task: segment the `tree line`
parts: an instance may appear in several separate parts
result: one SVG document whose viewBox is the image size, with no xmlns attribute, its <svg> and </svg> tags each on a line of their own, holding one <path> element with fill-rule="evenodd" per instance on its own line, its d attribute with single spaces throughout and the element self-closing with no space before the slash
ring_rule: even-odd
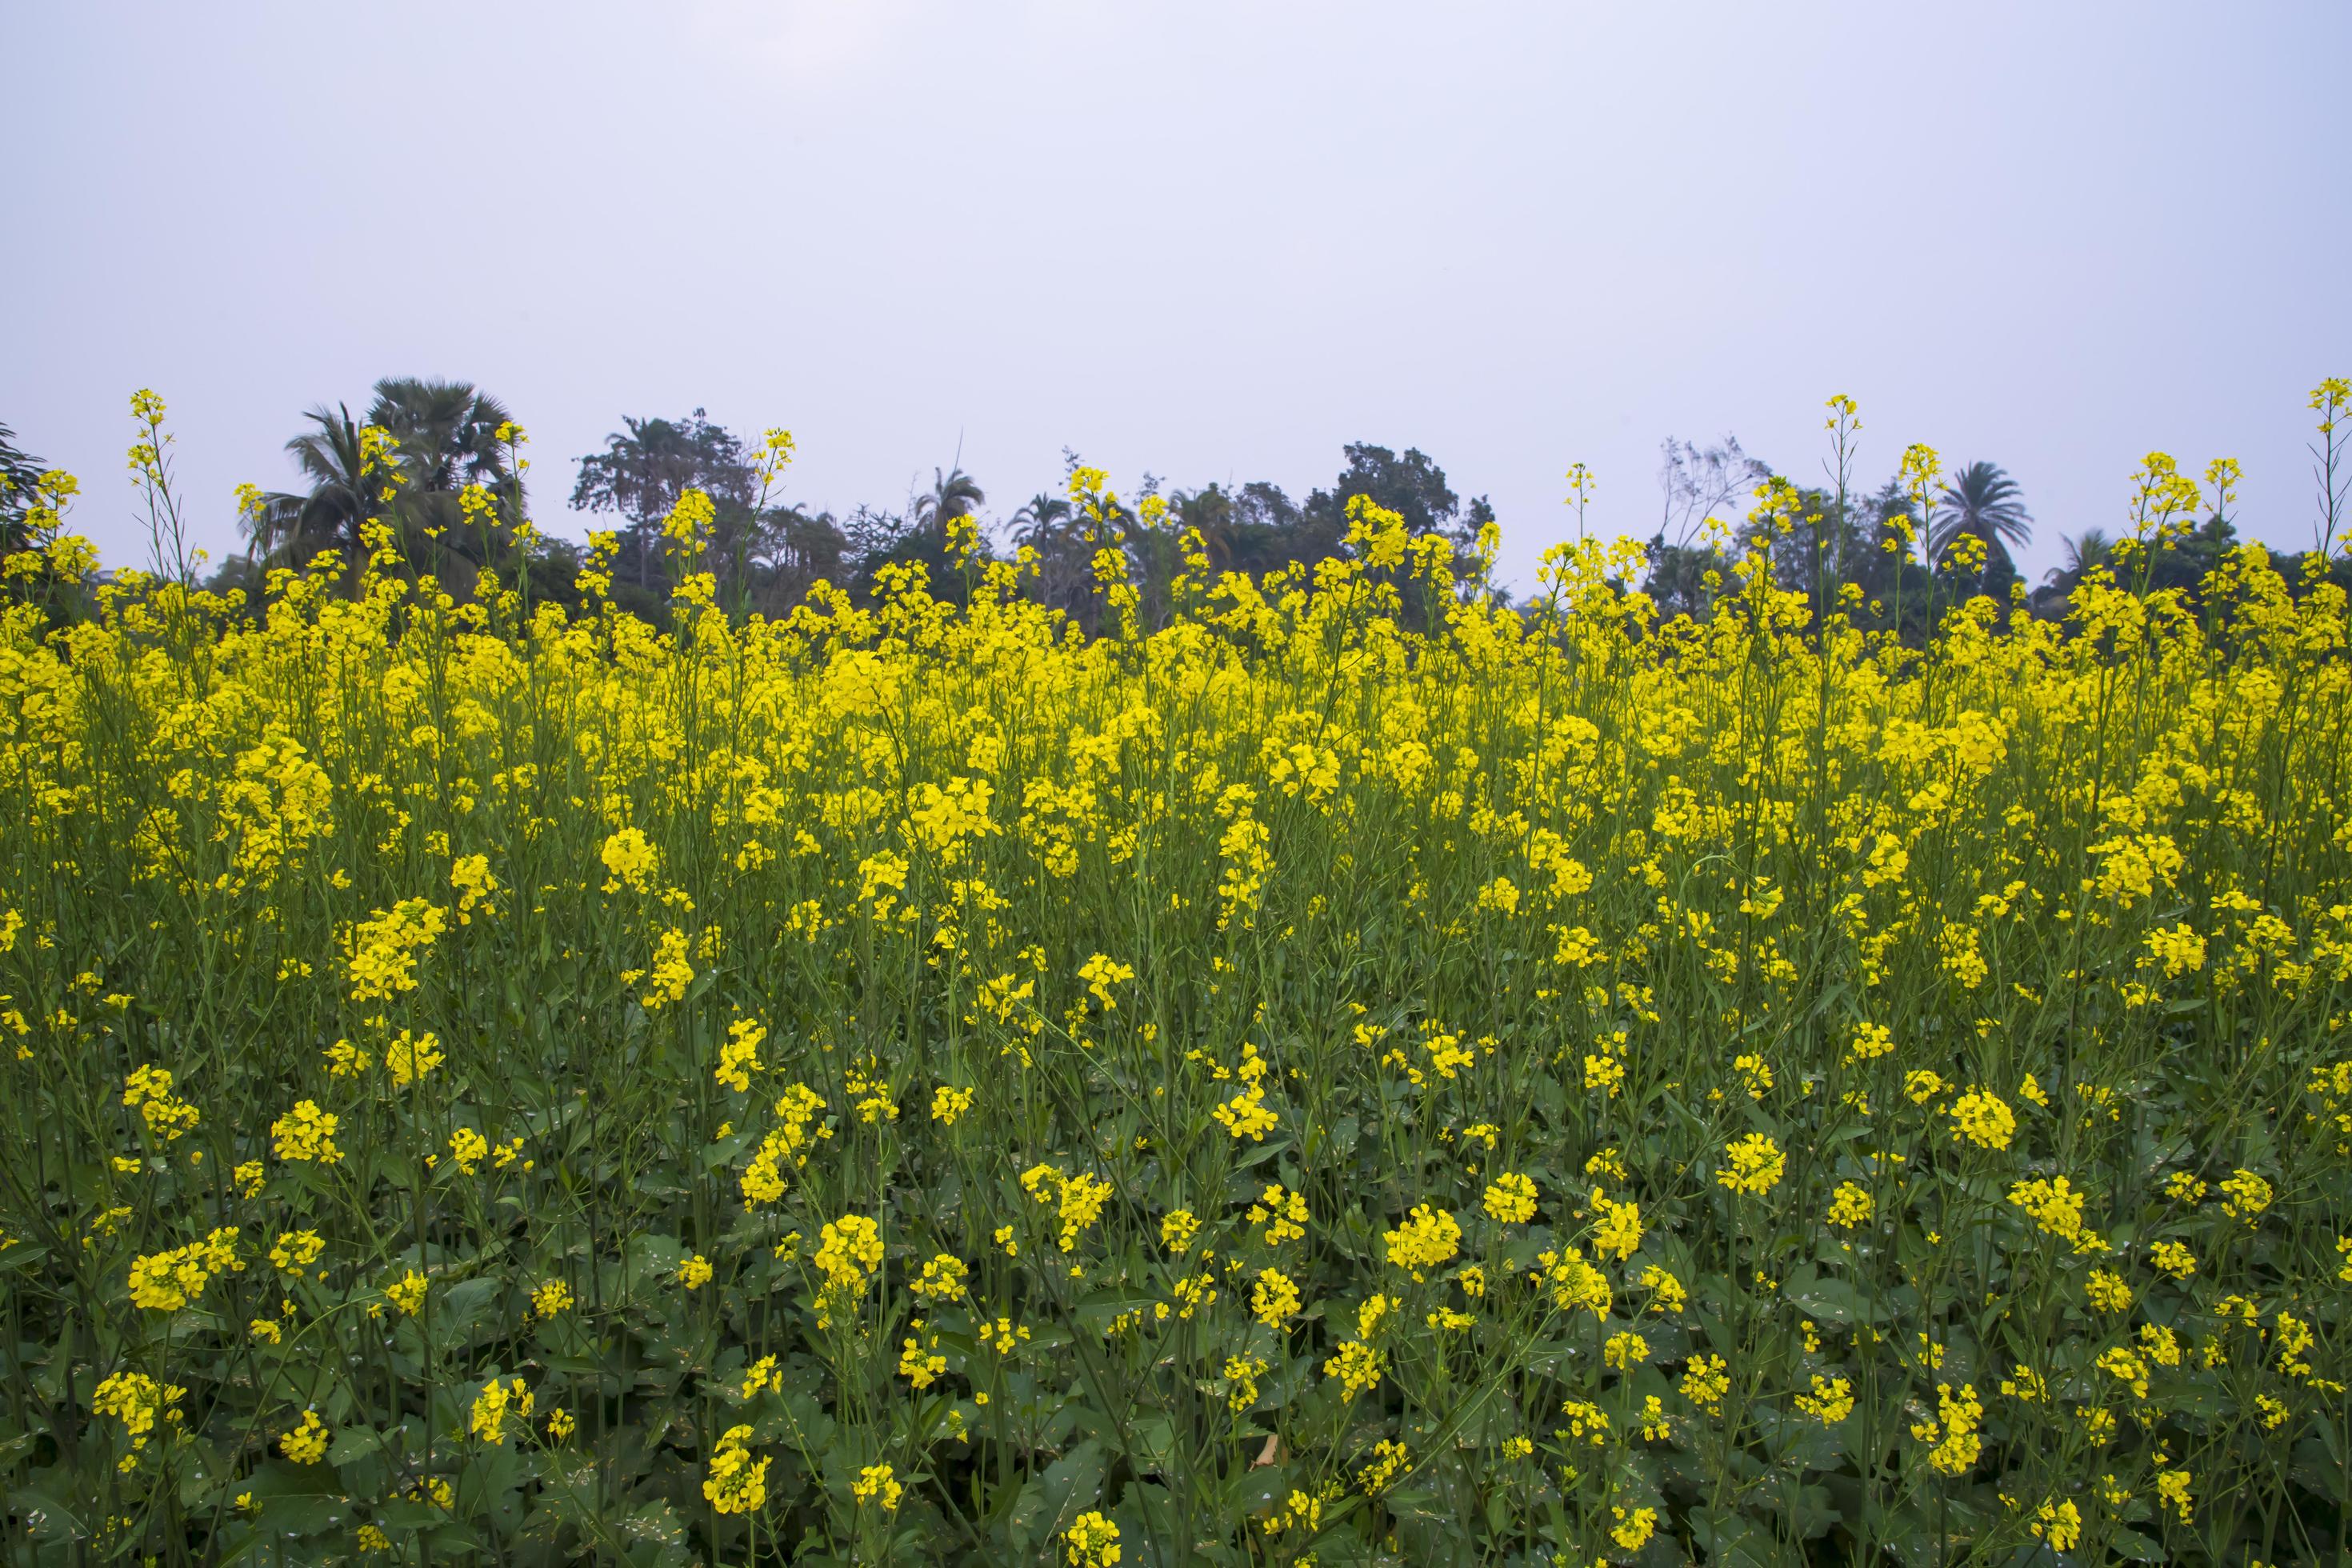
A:
<svg viewBox="0 0 2352 1568">
<path fill-rule="evenodd" d="M 698 569 L 714 574 L 719 602 L 742 613 L 783 614 L 823 581 L 864 597 L 893 566 L 921 566 L 937 595 L 960 591 L 955 524 L 971 519 L 982 559 L 1018 555 L 1029 593 L 1094 632 L 1097 552 L 1117 551 L 1146 588 L 1172 575 L 1175 541 L 1190 536 L 1214 572 L 1301 575 L 1344 550 L 1349 500 L 1360 495 L 1402 517 L 1409 535 L 1451 548 L 1458 579 L 1480 574 L 1480 533 L 1496 520 L 1487 497 L 1460 497 L 1441 467 L 1420 448 L 1348 443 L 1334 480 L 1297 500 L 1272 480 L 1173 488 L 1148 473 L 1134 492 L 1080 510 L 1067 492 L 1039 491 L 990 527 L 983 485 L 955 463 L 892 508 L 862 503 L 843 516 L 783 500 L 769 452 L 695 409 L 682 417 L 625 416 L 599 449 L 575 459 L 568 501 L 594 534 L 609 533 L 610 595 L 619 608 L 657 620 L 677 586 L 661 525 L 689 489 L 709 497 L 713 514 Z M 1664 615 L 1706 618 L 1735 582 L 1734 563 L 1765 544 L 1781 586 L 1840 598 L 1858 621 L 1923 637 L 1955 602 L 1984 595 L 2042 616 L 2063 616 L 2073 586 L 2116 559 L 2114 537 L 2094 527 L 2062 539 L 2063 562 L 2029 589 L 2014 563 L 2034 526 L 2019 485 L 1998 463 L 1972 461 L 1929 488 L 1900 472 L 1876 488 L 1796 486 L 1728 435 L 1709 447 L 1670 438 L 1661 447 L 1659 524 L 1646 543 L 1642 582 Z M 568 599 L 584 554 L 577 542 L 523 526 L 529 464 L 507 405 L 468 383 L 395 376 L 378 381 L 363 416 L 343 405 L 314 406 L 285 447 L 299 478 L 289 490 L 241 490 L 244 550 L 215 569 L 210 586 L 255 590 L 271 567 L 307 565 L 325 552 L 356 562 L 386 542 L 406 566 L 465 596 L 487 569 L 508 580 L 526 569 L 540 596 Z M 2203 520 L 2176 531 L 2150 567 L 2148 586 L 2193 587 L 2238 540 L 2228 484 L 2221 484 Z M 28 502 L 46 469 L 0 425 L 0 554 L 25 548 Z M 1570 475 L 1580 525 L 1589 482 L 1580 466 Z M 1066 474 L 1083 466 L 1066 447 Z"/>
</svg>

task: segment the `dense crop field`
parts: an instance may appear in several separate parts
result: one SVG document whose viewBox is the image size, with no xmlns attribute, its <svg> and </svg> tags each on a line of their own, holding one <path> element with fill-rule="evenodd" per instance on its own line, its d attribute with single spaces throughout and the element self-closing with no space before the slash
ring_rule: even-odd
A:
<svg viewBox="0 0 2352 1568">
<path fill-rule="evenodd" d="M 2195 510 L 2194 487 L 2155 465 L 2141 488 L 2141 548 L 2078 590 L 2063 625 L 1975 600 L 1915 647 L 1812 612 L 1755 562 L 1709 621 L 1657 625 L 1620 550 L 1563 546 L 1531 609 L 1504 610 L 1373 508 L 1314 581 L 1180 578 L 1157 631 L 1108 556 L 1102 637 L 1085 641 L 1017 595 L 1014 565 L 972 563 L 954 605 L 908 574 L 871 607 L 827 594 L 781 622 L 730 620 L 689 577 L 666 632 L 601 607 L 569 615 L 495 582 L 464 605 L 391 567 L 281 575 L 258 622 L 173 585 L 128 581 L 63 632 L 17 607 L 0 647 L 0 1288 L 6 1302 L 0 1468 L 12 1562 L 1268 1563 L 2334 1561 L 2350 1517 L 2351 945 L 2344 595 L 2243 549 L 2195 595 L 2135 592 L 2130 571 Z"/>
</svg>

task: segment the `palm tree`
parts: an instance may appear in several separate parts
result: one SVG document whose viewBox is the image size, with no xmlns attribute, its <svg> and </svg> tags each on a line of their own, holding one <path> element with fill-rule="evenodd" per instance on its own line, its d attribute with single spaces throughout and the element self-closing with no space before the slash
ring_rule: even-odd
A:
<svg viewBox="0 0 2352 1568">
<path fill-rule="evenodd" d="M 362 528 L 370 517 L 382 517 L 395 527 L 401 550 L 413 560 L 423 562 L 436 555 L 436 542 L 484 563 L 508 542 L 502 528 L 497 540 L 477 540 L 464 527 L 458 493 L 467 484 L 488 484 L 519 513 L 521 497 L 499 431 L 510 421 L 505 406 L 467 384 L 406 378 L 379 380 L 366 423 L 355 419 L 346 405 L 315 406 L 305 416 L 315 427 L 290 439 L 285 447 L 308 483 L 307 492 L 269 492 L 245 522 L 252 551 L 264 561 L 299 565 L 323 550 L 336 550 L 354 563 L 367 553 Z M 365 430 L 373 426 L 389 436 L 389 466 L 367 472 Z"/>
<path fill-rule="evenodd" d="M 1089 605 L 1088 584 L 1090 554 L 1076 527 L 1076 512 L 1069 500 L 1051 492 L 1038 492 L 1013 514 L 1013 538 L 1015 543 L 1034 550 L 1036 556 L 1036 595 L 1045 606 L 1083 615 Z"/>
<path fill-rule="evenodd" d="M 2065 563 L 2045 574 L 2045 581 L 2062 593 L 2070 592 L 2095 568 L 2113 565 L 2114 543 L 2103 530 L 2090 527 L 2070 540 L 2062 536 L 2062 543 L 2066 552 Z"/>
<path fill-rule="evenodd" d="M 521 515 L 523 500 L 519 479 L 509 470 L 508 444 L 499 434 L 511 420 L 504 405 L 466 383 L 390 376 L 377 382 L 368 421 L 390 436 L 396 492 L 388 510 L 405 555 L 415 563 L 436 563 L 435 571 L 454 571 L 460 584 L 468 577 L 459 561 L 488 566 L 508 552 L 512 538 L 502 521 L 485 537 L 478 528 L 469 528 L 458 493 L 468 485 L 482 484 L 497 493 L 509 517 Z"/>
<path fill-rule="evenodd" d="M 260 507 L 244 520 L 251 551 L 265 561 L 299 565 L 323 550 L 337 550 L 352 560 L 365 553 L 360 528 L 373 510 L 374 493 L 383 477 L 367 475 L 362 429 L 344 405 L 331 410 L 321 404 L 305 415 L 318 428 L 289 439 L 285 447 L 310 484 L 307 493 L 270 492 L 263 496 Z"/>
<path fill-rule="evenodd" d="M 1979 538 L 1986 548 L 1988 566 L 1995 563 L 2012 566 L 2008 545 L 2023 546 L 2031 538 L 2031 517 L 2023 506 L 2020 488 L 1999 465 L 1979 461 L 1959 471 L 1940 496 L 1929 522 L 1929 558 L 1939 564 L 1961 538 Z"/>
<path fill-rule="evenodd" d="M 30 543 L 26 522 L 36 484 L 47 470 L 43 463 L 15 447 L 16 433 L 5 424 L 0 424 L 0 552 L 15 552 Z"/>
<path fill-rule="evenodd" d="M 1171 510 L 1177 528 L 1197 531 L 1213 567 L 1221 570 L 1231 566 L 1234 554 L 1236 532 L 1233 497 L 1221 484 L 1213 483 L 1197 491 L 1178 490 L 1172 495 Z"/>
<path fill-rule="evenodd" d="M 1012 518 L 1013 536 L 1016 543 L 1036 547 L 1042 554 L 1055 539 L 1059 531 L 1070 519 L 1073 510 L 1068 500 L 1051 492 L 1039 492 L 1016 510 Z"/>
<path fill-rule="evenodd" d="M 759 556 L 769 569 L 768 596 L 772 604 L 786 606 L 801 602 L 812 584 L 820 578 L 839 582 L 849 545 L 843 530 L 830 512 L 811 513 L 798 508 L 778 509 L 767 519 Z"/>
<path fill-rule="evenodd" d="M 935 468 L 935 483 L 931 492 L 916 496 L 912 508 L 913 519 L 918 524 L 939 531 L 943 541 L 948 521 L 971 514 L 985 499 L 984 492 L 975 480 L 958 466 L 944 473 Z"/>
<path fill-rule="evenodd" d="M 392 437 L 405 489 L 425 493 L 454 493 L 468 483 L 499 484 L 509 479 L 506 447 L 498 433 L 511 418 L 504 405 L 466 383 L 390 377 L 378 381 L 369 419 Z"/>
</svg>

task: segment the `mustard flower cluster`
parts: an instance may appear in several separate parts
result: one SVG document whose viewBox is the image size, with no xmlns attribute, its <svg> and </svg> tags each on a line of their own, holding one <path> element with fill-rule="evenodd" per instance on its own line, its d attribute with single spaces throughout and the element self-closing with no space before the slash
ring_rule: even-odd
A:
<svg viewBox="0 0 2352 1568">
<path fill-rule="evenodd" d="M 1884 491 L 1845 468 L 1856 411 L 1832 402 L 1832 487 L 1770 479 L 1671 559 L 1601 540 L 1556 547 L 1507 598 L 1489 528 L 1431 531 L 1363 495 L 1333 500 L 1328 560 L 1255 569 L 1243 498 L 1114 488 L 1081 464 L 1003 549 L 967 513 L 852 585 L 791 544 L 731 560 L 743 518 L 789 519 L 789 496 L 667 494 L 640 537 L 593 536 L 575 570 L 529 529 L 522 486 L 425 489 L 412 437 L 353 428 L 350 527 L 205 587 L 169 574 L 96 571 L 58 476 L 0 500 L 28 521 L 0 558 L 0 1268 L 16 1325 L 9 1387 L 40 1429 L 0 1456 L 25 1552 L 164 1561 L 608 1552 L 672 1562 L 1666 1562 L 1811 1552 L 1862 1561 L 2295 1563 L 2334 1542 L 2352 1310 L 2352 838 L 2345 831 L 2352 633 L 2340 563 L 2226 540 L 2237 469 L 2143 460 L 2105 557 L 2040 595 L 1952 594 L 2007 580 L 1988 542 L 1952 529 L 1937 453 L 1904 450 Z M 2318 452 L 2352 473 L 2352 386 L 2322 384 Z M 142 397 L 134 474 L 162 475 L 162 402 Z M 776 431 L 745 459 L 779 486 L 793 444 Z M 480 433 L 519 475 L 522 433 Z"/>
</svg>

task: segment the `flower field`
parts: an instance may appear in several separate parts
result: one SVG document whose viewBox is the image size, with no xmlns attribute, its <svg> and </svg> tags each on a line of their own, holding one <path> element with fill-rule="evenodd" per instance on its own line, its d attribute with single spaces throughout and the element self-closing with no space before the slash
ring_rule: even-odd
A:
<svg viewBox="0 0 2352 1568">
<path fill-rule="evenodd" d="M 1156 614 L 1110 551 L 1097 559 L 1105 634 L 1089 641 L 1019 594 L 1019 564 L 971 555 L 953 594 L 903 571 L 870 605 L 825 590 L 783 619 L 730 617 L 689 574 L 665 629 L 610 610 L 592 556 L 578 612 L 489 577 L 464 603 L 377 560 L 278 574 L 260 616 L 171 583 L 126 575 L 62 630 L 20 602 L 0 637 L 0 1287 L 7 1314 L 0 1471 L 9 1562 L 1454 1563 L 2336 1562 L 2352 1518 L 2352 912 L 2345 596 L 2244 546 L 2195 593 L 2146 591 L 2132 573 L 2202 508 L 2196 484 L 2152 458 L 2119 567 L 2085 581 L 2061 623 L 1970 600 L 1922 646 L 1866 630 L 1851 595 L 1819 615 L 1751 556 L 1708 620 L 1659 624 L 1622 546 L 1555 549 L 1532 604 L 1506 608 L 1378 508 L 1356 505 L 1347 557 L 1256 584 L 1192 558 Z M 682 503 L 670 544 L 691 565 L 699 520 Z"/>
</svg>

